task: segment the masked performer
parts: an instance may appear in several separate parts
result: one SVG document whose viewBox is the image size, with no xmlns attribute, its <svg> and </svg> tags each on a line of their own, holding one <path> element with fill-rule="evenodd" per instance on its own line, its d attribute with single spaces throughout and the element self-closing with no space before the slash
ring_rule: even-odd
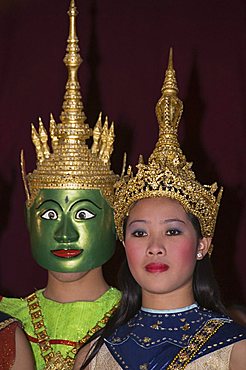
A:
<svg viewBox="0 0 246 370">
<path fill-rule="evenodd" d="M 85 363 L 81 369 L 136 369 L 149 370 L 200 369 L 241 370 L 246 369 L 246 330 L 224 315 L 224 309 L 219 297 L 218 288 L 213 276 L 209 259 L 212 252 L 212 241 L 222 190 L 218 190 L 216 183 L 210 186 L 200 184 L 180 148 L 177 136 L 177 130 L 182 111 L 182 104 L 177 95 L 178 90 L 172 62 L 171 52 L 161 96 L 156 108 L 156 112 L 159 124 L 159 139 L 146 165 L 140 158 L 135 177 L 130 168 L 116 185 L 115 206 L 115 222 L 119 237 L 123 242 L 127 258 L 121 272 L 122 300 L 116 312 L 93 345 Z M 79 369 L 90 344 L 79 352 L 75 368 Z"/>
<path fill-rule="evenodd" d="M 27 219 L 33 256 L 39 265 L 48 270 L 48 282 L 45 289 L 37 291 L 24 299 L 1 298 L 0 309 L 16 317 L 21 321 L 31 343 L 35 357 L 37 369 L 71 369 L 78 349 L 92 334 L 104 325 L 114 310 L 120 298 L 119 291 L 107 285 L 102 273 L 102 266 L 114 254 L 116 237 L 112 208 L 114 192 L 113 187 L 117 177 L 110 169 L 110 157 L 112 153 L 114 137 L 113 123 L 109 129 L 107 119 L 103 125 L 100 115 L 93 132 L 93 143 L 90 150 L 85 142 L 91 135 L 91 130 L 85 120 L 77 73 L 81 61 L 75 27 L 76 8 L 73 0 L 69 9 L 70 28 L 66 55 L 64 61 L 68 70 L 68 78 L 61 116 L 61 123 L 57 124 L 51 115 L 50 124 L 51 151 L 48 144 L 48 135 L 40 119 L 38 131 L 32 126 L 32 140 L 36 147 L 37 168 L 26 176 L 23 154 L 22 158 L 22 172 L 27 198 Z"/>
<path fill-rule="evenodd" d="M 17 320 L 2 312 L 0 312 L 0 370 L 34 370 L 34 361 L 31 349 L 27 339 Z"/>
</svg>

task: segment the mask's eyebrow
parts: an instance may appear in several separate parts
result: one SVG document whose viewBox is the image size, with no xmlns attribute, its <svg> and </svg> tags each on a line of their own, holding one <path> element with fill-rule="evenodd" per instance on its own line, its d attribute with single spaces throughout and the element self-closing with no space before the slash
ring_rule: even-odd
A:
<svg viewBox="0 0 246 370">
<path fill-rule="evenodd" d="M 88 202 L 92 204 L 100 210 L 103 208 L 100 207 L 95 203 L 91 200 L 89 199 L 81 199 L 77 201 L 73 204 L 71 206 L 69 209 L 69 211 L 71 211 L 73 207 L 79 203 L 81 203 Z"/>
<path fill-rule="evenodd" d="M 59 208 L 63 211 L 63 210 L 60 204 L 56 201 L 52 199 L 47 199 L 49 200 L 46 200 L 40 203 L 36 208 L 37 210 L 46 203 L 49 202 L 56 203 L 54 204 L 58 205 Z"/>
</svg>

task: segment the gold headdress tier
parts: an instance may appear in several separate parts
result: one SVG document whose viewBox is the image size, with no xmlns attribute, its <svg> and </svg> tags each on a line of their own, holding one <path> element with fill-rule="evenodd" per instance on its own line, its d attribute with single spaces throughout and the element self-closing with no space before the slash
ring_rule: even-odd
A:
<svg viewBox="0 0 246 370">
<path fill-rule="evenodd" d="M 222 187 L 218 192 L 217 197 L 215 194 L 217 190 L 217 184 L 207 185 L 202 185 L 196 180 L 195 175 L 191 168 L 193 163 L 187 162 L 178 142 L 177 131 L 183 108 L 182 101 L 177 97 L 178 90 L 172 58 L 172 49 L 170 49 L 169 61 L 162 90 L 162 95 L 156 106 L 156 113 L 159 125 L 159 138 L 153 152 L 150 156 L 147 164 L 144 164 L 141 156 L 137 167 L 137 173 L 135 177 L 130 166 L 126 175 L 122 175 L 120 179 L 115 185 L 116 190 L 114 207 L 115 211 L 115 222 L 119 238 L 123 241 L 123 224 L 131 206 L 138 200 L 151 197 L 167 197 L 179 201 L 187 212 L 191 213 L 199 219 L 203 236 L 209 237 L 213 236 L 220 201 L 222 194 Z"/>
<path fill-rule="evenodd" d="M 31 206 L 40 189 L 99 189 L 111 205 L 113 204 L 113 197 L 114 191 L 113 186 L 117 177 L 110 169 L 110 158 L 113 150 L 114 134 L 114 128 L 113 123 L 109 128 L 107 117 L 102 123 L 102 116 L 100 115 L 93 131 L 93 143 L 90 150 L 86 144 L 86 141 L 92 134 L 85 117 L 77 74 L 78 69 L 82 61 L 79 53 L 78 40 L 76 33 L 75 20 L 77 13 L 74 0 L 71 0 L 70 7 L 68 13 L 70 21 L 69 37 L 67 43 L 67 52 L 65 56 L 64 61 L 68 71 L 68 77 L 63 105 L 63 110 L 60 117 L 61 123 L 56 124 L 52 114 L 50 118 L 50 135 L 52 151 L 51 153 L 48 143 L 48 135 L 40 118 L 38 133 L 32 124 L 32 140 L 36 148 L 37 160 L 37 168 L 26 176 L 23 151 L 21 157 L 22 174 L 27 198 L 27 206 Z"/>
</svg>

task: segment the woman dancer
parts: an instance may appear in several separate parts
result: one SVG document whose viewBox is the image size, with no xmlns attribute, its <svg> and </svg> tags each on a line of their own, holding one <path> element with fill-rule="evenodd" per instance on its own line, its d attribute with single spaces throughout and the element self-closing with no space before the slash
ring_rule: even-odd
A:
<svg viewBox="0 0 246 370">
<path fill-rule="evenodd" d="M 240 370 L 246 369 L 246 330 L 227 317 L 219 296 L 219 292 L 211 269 L 210 258 L 213 247 L 211 243 L 222 193 L 222 189 L 218 190 L 216 184 L 209 186 L 200 184 L 180 148 L 177 136 L 177 130 L 182 110 L 182 104 L 177 95 L 178 90 L 172 63 L 172 53 L 170 53 L 169 63 L 162 91 L 162 96 L 157 105 L 156 112 L 160 128 L 158 142 L 146 165 L 140 159 L 136 176 L 132 174 L 131 167 L 116 185 L 115 222 L 119 237 L 123 242 L 127 258 L 123 266 L 120 277 L 121 288 L 123 293 L 121 302 L 115 314 L 91 346 L 82 348 L 77 358 L 75 369 L 140 369 L 144 370 L 199 369 Z"/>
</svg>

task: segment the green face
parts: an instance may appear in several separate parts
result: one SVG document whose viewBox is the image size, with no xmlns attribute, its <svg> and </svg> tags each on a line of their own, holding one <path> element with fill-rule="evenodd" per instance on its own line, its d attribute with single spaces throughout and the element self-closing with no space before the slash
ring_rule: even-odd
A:
<svg viewBox="0 0 246 370">
<path fill-rule="evenodd" d="M 113 212 L 111 208 L 102 196 L 99 190 L 76 190 L 42 189 L 39 193 L 31 207 L 27 209 L 27 221 L 30 234 L 32 251 L 33 256 L 37 263 L 46 269 L 58 272 L 79 272 L 88 271 L 104 264 L 114 253 L 116 237 L 113 219 Z"/>
</svg>

